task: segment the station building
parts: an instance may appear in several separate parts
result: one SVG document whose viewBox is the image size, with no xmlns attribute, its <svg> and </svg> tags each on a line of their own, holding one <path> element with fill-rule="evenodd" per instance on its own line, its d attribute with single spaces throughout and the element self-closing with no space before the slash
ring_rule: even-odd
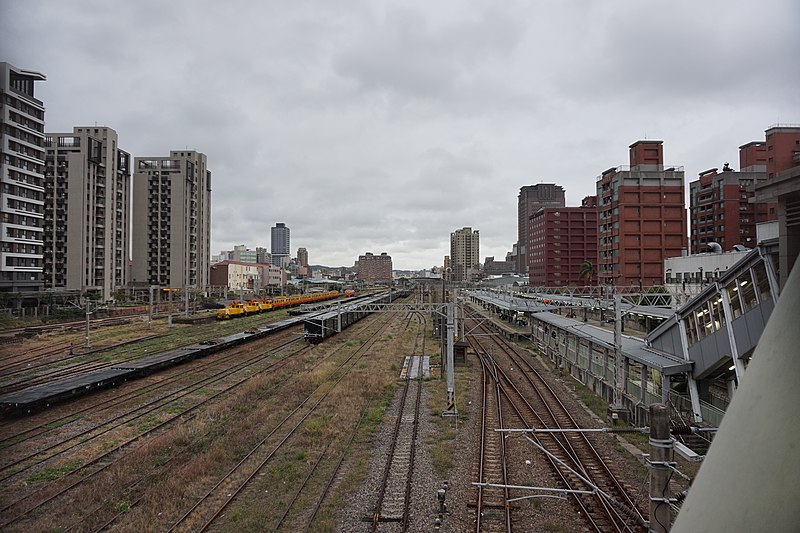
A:
<svg viewBox="0 0 800 533">
<path fill-rule="evenodd" d="M 521 313 L 528 318 L 529 329 L 525 332 L 543 354 L 564 371 L 588 387 L 612 405 L 618 398 L 634 424 L 647 424 L 649 403 L 669 403 L 673 409 L 673 416 L 687 423 L 704 423 L 714 426 L 718 425 L 743 374 L 775 305 L 780 291 L 777 272 L 778 243 L 764 243 L 742 255 L 737 263 L 709 282 L 696 296 L 677 309 L 627 297 L 622 300 L 620 311 L 623 324 L 639 323 L 639 328 L 649 332 L 642 338 L 623 333 L 618 342 L 609 326 L 615 316 L 614 301 L 592 297 L 546 294 L 499 294 L 493 291 L 473 291 L 466 293 L 470 301 L 508 321 Z"/>
</svg>

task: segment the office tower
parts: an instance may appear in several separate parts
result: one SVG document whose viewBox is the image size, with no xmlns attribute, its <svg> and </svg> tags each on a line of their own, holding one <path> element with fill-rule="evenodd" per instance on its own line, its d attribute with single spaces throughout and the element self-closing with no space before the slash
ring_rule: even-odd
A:
<svg viewBox="0 0 800 533">
<path fill-rule="evenodd" d="M 205 289 L 209 283 L 210 236 L 211 216 L 211 173 L 207 168 L 206 154 L 191 150 L 172 150 L 169 156 L 149 157 L 136 157 L 134 161 L 133 194 L 132 267 L 132 283 L 139 285 L 155 285 L 163 287 Z"/>
<path fill-rule="evenodd" d="M 377 256 L 367 251 L 365 254 L 360 256 L 355 264 L 356 276 L 357 280 L 373 283 L 386 283 L 391 284 L 393 280 L 392 273 L 392 261 L 391 256 L 384 252 Z"/>
<path fill-rule="evenodd" d="M 105 302 L 114 298 L 114 292 L 127 284 L 127 267 L 129 255 L 130 154 L 119 149 L 117 132 L 110 127 L 75 127 L 71 133 L 46 133 L 46 155 L 43 282 L 45 288 L 97 292 Z"/>
<path fill-rule="evenodd" d="M 280 266 L 284 267 L 288 265 L 290 258 L 290 229 L 283 223 L 277 223 L 271 230 L 271 252 L 273 263 Z"/>
<path fill-rule="evenodd" d="M 471 281 L 479 275 L 480 266 L 479 259 L 479 230 L 474 230 L 470 227 L 464 227 L 453 232 L 450 236 L 450 267 L 451 269 L 450 280 L 457 282 L 466 281 Z"/>
<path fill-rule="evenodd" d="M 599 214 L 598 279 L 601 284 L 608 285 L 646 287 L 659 284 L 663 281 L 663 259 L 680 255 L 686 248 L 686 215 L 684 195 L 684 172 L 682 167 L 663 167 L 663 141 L 643 140 L 630 145 L 630 167 L 622 166 L 606 170 L 596 181 Z"/>
<path fill-rule="evenodd" d="M 0 292 L 22 292 L 37 291 L 42 288 L 45 148 L 44 119 L 45 110 L 43 102 L 34 97 L 35 82 L 47 79 L 40 73 L 20 69 L 0 61 L 0 143 L 2 154 L 0 161 L 0 244 Z"/>
<path fill-rule="evenodd" d="M 528 260 L 526 248 L 528 241 L 529 218 L 540 209 L 546 207 L 565 207 L 565 192 L 561 186 L 553 184 L 538 184 L 521 187 L 518 197 L 518 230 L 517 253 L 516 258 L 517 262 L 516 269 L 518 273 L 525 274 L 528 270 Z"/>
<path fill-rule="evenodd" d="M 584 199 L 581 207 L 542 208 L 530 217 L 530 225 L 528 235 L 529 285 L 533 287 L 548 287 L 593 285 L 597 283 L 597 276 L 580 277 L 583 262 L 590 261 L 595 269 L 597 264 L 597 229 L 598 215 L 596 197 L 592 196 Z"/>
</svg>

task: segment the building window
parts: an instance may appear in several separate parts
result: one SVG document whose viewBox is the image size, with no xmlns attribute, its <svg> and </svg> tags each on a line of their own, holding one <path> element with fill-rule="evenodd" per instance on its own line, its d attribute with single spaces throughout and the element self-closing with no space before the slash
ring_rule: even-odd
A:
<svg viewBox="0 0 800 533">
<path fill-rule="evenodd" d="M 735 279 L 733 282 L 729 284 L 726 288 L 730 302 L 732 316 L 732 320 L 738 318 L 742 313 L 742 308 L 741 303 L 739 297 L 739 292 L 738 283 Z"/>
<path fill-rule="evenodd" d="M 764 262 L 760 262 L 753 267 L 753 270 L 758 288 L 760 301 L 763 302 L 771 299 L 771 291 Z"/>
</svg>

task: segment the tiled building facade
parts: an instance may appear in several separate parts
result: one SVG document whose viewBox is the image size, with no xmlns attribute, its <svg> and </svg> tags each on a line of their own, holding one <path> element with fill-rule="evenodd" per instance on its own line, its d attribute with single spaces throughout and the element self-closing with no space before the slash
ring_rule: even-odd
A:
<svg viewBox="0 0 800 533">
<path fill-rule="evenodd" d="M 113 300 L 114 292 L 127 284 L 129 249 L 130 163 L 130 154 L 120 149 L 116 131 L 107 127 L 75 127 L 71 133 L 48 133 L 45 142 L 46 154 L 43 282 L 45 288 L 98 292 L 104 301 Z"/>
<path fill-rule="evenodd" d="M 596 183 L 599 216 L 598 239 L 598 276 L 600 283 L 608 285 L 645 287 L 660 284 L 663 278 L 663 262 L 666 257 L 680 256 L 686 245 L 687 224 L 684 195 L 684 172 L 682 167 L 664 167 L 662 141 L 638 141 L 630 146 L 630 166 L 611 168 L 602 173 Z"/>
<path fill-rule="evenodd" d="M 392 258 L 385 252 L 375 256 L 372 252 L 367 252 L 359 257 L 355 265 L 357 279 L 369 283 L 386 283 L 391 284 L 393 280 L 392 275 Z"/>
<path fill-rule="evenodd" d="M 0 149 L 2 153 L 0 160 L 0 266 L 0 292 L 26 292 L 37 291 L 42 288 L 44 202 L 45 142 L 44 123 L 45 110 L 43 102 L 35 98 L 35 83 L 47 79 L 42 74 L 17 68 L 5 62 L 0 62 Z"/>
<path fill-rule="evenodd" d="M 562 186 L 554 184 L 538 184 L 521 187 L 518 197 L 518 235 L 516 259 L 517 263 L 517 272 L 524 275 L 527 271 L 529 262 L 527 255 L 527 251 L 529 220 L 539 209 L 549 207 L 565 207 L 565 193 Z"/>
<path fill-rule="evenodd" d="M 468 281 L 472 281 L 479 275 L 480 265 L 480 245 L 479 230 L 474 230 L 470 227 L 464 227 L 451 233 L 450 238 L 450 280 L 455 282 Z"/>
<path fill-rule="evenodd" d="M 174 150 L 166 157 L 135 157 L 133 182 L 132 283 L 175 288 L 188 287 L 205 288 L 209 283 L 211 205 L 211 173 L 207 168 L 207 160 L 204 154 L 191 150 Z"/>
<path fill-rule="evenodd" d="M 529 260 L 528 270 L 530 286 L 541 287 L 576 286 L 593 284 L 597 283 L 596 276 L 586 280 L 580 277 L 581 265 L 587 260 L 596 265 L 598 217 L 596 202 L 585 198 L 582 207 L 542 208 L 530 218 L 527 247 Z"/>
</svg>

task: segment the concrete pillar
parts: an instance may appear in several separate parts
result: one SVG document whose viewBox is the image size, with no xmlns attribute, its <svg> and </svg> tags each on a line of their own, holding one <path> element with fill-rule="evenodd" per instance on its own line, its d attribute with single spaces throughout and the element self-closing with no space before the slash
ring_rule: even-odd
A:
<svg viewBox="0 0 800 533">
<path fill-rule="evenodd" d="M 649 446 L 650 476 L 649 493 L 650 499 L 649 508 L 650 526 L 649 531 L 656 533 L 666 533 L 670 531 L 671 510 L 668 500 L 670 494 L 669 489 L 670 468 L 668 464 L 671 459 L 673 445 L 669 428 L 669 410 L 664 404 L 650 404 L 650 431 Z"/>
</svg>

